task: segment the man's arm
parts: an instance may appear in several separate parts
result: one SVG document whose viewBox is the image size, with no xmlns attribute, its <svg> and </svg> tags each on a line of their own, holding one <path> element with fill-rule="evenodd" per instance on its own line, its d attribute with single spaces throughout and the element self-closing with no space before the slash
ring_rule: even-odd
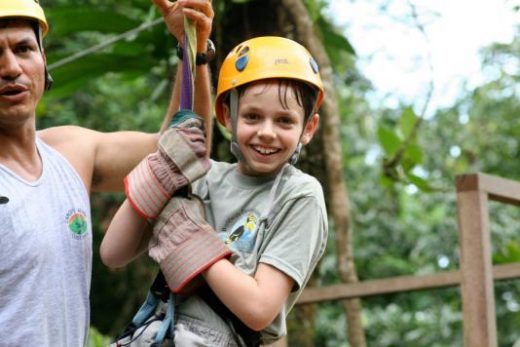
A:
<svg viewBox="0 0 520 347">
<path fill-rule="evenodd" d="M 94 168 L 92 178 L 92 191 L 121 191 L 123 187 L 123 179 L 139 162 L 145 155 L 157 149 L 158 134 L 143 134 L 128 132 L 117 132 L 119 133 L 100 134 L 94 137 L 95 145 Z M 210 1 L 202 0 L 180 0 L 174 3 L 167 0 L 153 0 L 161 12 L 171 34 L 175 36 L 177 40 L 181 39 L 184 32 L 183 25 L 183 15 L 193 20 L 197 28 L 198 52 L 205 52 L 208 39 L 210 35 L 212 22 L 214 14 Z M 207 134 L 206 142 L 210 147 L 211 121 L 211 91 L 208 64 L 197 66 L 195 85 L 194 111 L 205 119 Z M 161 131 L 165 130 L 173 115 L 179 108 L 181 78 L 182 74 L 182 64 L 178 64 L 177 72 L 170 100 L 170 104 L 161 127 Z"/>
<path fill-rule="evenodd" d="M 104 133 L 76 126 L 58 126 L 38 131 L 38 136 L 49 145 L 58 151 L 71 163 L 82 179 L 88 191 L 123 191 L 123 177 L 147 154 L 155 150 L 157 146 L 158 134 L 152 134 L 134 131 L 123 131 L 111 133 Z"/>
<path fill-rule="evenodd" d="M 100 250 L 102 260 L 108 267 L 121 267 L 131 261 L 145 249 L 151 234 L 150 229 L 142 216 L 138 215 L 127 199 L 119 209 L 111 222 L 103 240 Z M 203 0 L 180 0 L 174 3 L 167 0 L 153 0 L 164 18 L 170 32 L 180 43 L 184 32 L 183 25 L 183 16 L 185 15 L 197 25 L 197 52 L 205 52 L 210 34 L 214 14 L 211 5 L 211 1 Z M 211 132 L 211 91 L 208 65 L 198 65 L 196 71 L 194 105 L 194 111 L 205 119 L 207 132 L 206 137 L 206 144 L 211 143 L 208 137 Z M 179 108 L 182 72 L 182 64 L 178 64 L 175 82 L 167 112 L 161 128 L 161 132 L 167 129 L 172 117 Z M 127 172 L 136 165 L 145 153 L 127 169 L 122 171 Z M 153 148 L 150 152 L 156 149 L 157 137 L 153 141 Z"/>
<path fill-rule="evenodd" d="M 183 22 L 183 15 L 193 21 L 196 26 L 197 38 L 197 53 L 207 53 L 207 43 L 212 30 L 212 23 L 214 15 L 211 0 L 179 0 L 173 3 L 168 0 L 152 0 L 159 10 L 164 18 L 169 31 L 177 40 L 182 46 L 184 33 Z M 210 73 L 208 64 L 196 65 L 196 77 L 194 83 L 195 90 L 194 101 L 194 112 L 204 118 L 205 122 L 205 126 L 208 131 L 206 142 L 209 146 L 211 142 L 212 116 L 211 93 Z M 166 116 L 160 131 L 166 130 L 173 114 L 179 109 L 182 78 L 182 64 L 179 62 L 176 75 L 174 90 L 171 96 L 170 102 Z"/>
</svg>

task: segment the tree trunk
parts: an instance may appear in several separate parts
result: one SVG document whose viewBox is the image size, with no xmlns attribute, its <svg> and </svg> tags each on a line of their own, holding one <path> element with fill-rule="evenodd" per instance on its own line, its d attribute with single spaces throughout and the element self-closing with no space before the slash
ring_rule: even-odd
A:
<svg viewBox="0 0 520 347">
<path fill-rule="evenodd" d="M 329 205 L 330 212 L 334 221 L 338 270 L 343 283 L 353 283 L 358 281 L 353 255 L 352 236 L 350 218 L 350 207 L 347 188 L 343 179 L 342 154 L 339 133 L 340 122 L 339 111 L 335 96 L 331 63 L 323 45 L 313 29 L 313 24 L 306 8 L 301 0 L 282 0 L 283 5 L 293 18 L 299 38 L 312 54 L 320 67 L 321 75 L 324 85 L 326 96 L 321 109 L 325 115 L 321 120 L 323 136 L 323 146 L 330 200 Z M 344 306 L 347 318 L 347 337 L 351 347 L 365 347 L 366 343 L 361 318 L 361 299 L 344 300 Z"/>
</svg>

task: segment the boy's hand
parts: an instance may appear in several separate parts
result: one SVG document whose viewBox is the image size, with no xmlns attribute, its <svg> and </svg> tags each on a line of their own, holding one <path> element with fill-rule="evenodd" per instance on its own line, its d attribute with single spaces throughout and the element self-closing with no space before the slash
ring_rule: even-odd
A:
<svg viewBox="0 0 520 347">
<path fill-rule="evenodd" d="M 124 180 L 126 197 L 138 214 L 146 218 L 156 218 L 170 198 L 181 188 L 191 183 L 206 174 L 211 165 L 208 157 L 204 133 L 202 128 L 203 124 L 202 120 L 192 112 L 188 113 L 181 111 L 174 116 L 171 127 L 161 135 L 158 145 L 158 150 L 144 158 L 130 173 Z"/>
<path fill-rule="evenodd" d="M 197 50 L 199 52 L 205 52 L 206 50 L 207 41 L 210 36 L 212 28 L 212 23 L 214 15 L 211 0 L 180 0 L 173 2 L 166 0 L 152 0 L 159 10 L 164 19 L 170 33 L 175 36 L 178 42 L 182 43 L 184 31 L 183 20 L 184 15 L 196 24 L 197 38 L 198 45 Z"/>
<path fill-rule="evenodd" d="M 153 229 L 153 235 L 149 243 L 149 254 L 159 265 L 168 285 L 173 293 L 185 293 L 187 288 L 192 288 L 192 280 L 198 280 L 199 275 L 218 260 L 229 257 L 231 252 L 211 226 L 206 221 L 202 202 L 195 195 L 188 198 L 178 197 L 173 197 L 161 213 Z"/>
</svg>

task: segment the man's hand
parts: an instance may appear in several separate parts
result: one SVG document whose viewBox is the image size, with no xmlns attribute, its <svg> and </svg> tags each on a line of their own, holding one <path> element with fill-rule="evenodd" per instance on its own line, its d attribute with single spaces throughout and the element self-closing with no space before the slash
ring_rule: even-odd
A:
<svg viewBox="0 0 520 347">
<path fill-rule="evenodd" d="M 207 41 L 210 37 L 214 15 L 211 0 L 178 0 L 174 2 L 167 0 L 152 0 L 159 10 L 164 19 L 170 33 L 176 38 L 179 43 L 183 42 L 184 27 L 183 18 L 184 15 L 195 23 L 197 34 L 197 52 L 205 52 L 207 48 Z"/>
</svg>

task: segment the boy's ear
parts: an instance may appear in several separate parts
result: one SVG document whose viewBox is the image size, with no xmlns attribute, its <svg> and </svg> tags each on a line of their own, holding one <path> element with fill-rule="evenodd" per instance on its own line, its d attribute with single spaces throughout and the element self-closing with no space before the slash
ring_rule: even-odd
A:
<svg viewBox="0 0 520 347">
<path fill-rule="evenodd" d="M 231 132 L 232 131 L 232 127 L 230 111 L 229 107 L 227 104 L 223 104 L 222 107 L 222 108 L 224 115 L 226 129 Z"/>
<path fill-rule="evenodd" d="M 310 117 L 306 123 L 301 139 L 301 143 L 304 145 L 308 144 L 312 139 L 319 126 L 320 115 L 317 112 Z"/>
</svg>

